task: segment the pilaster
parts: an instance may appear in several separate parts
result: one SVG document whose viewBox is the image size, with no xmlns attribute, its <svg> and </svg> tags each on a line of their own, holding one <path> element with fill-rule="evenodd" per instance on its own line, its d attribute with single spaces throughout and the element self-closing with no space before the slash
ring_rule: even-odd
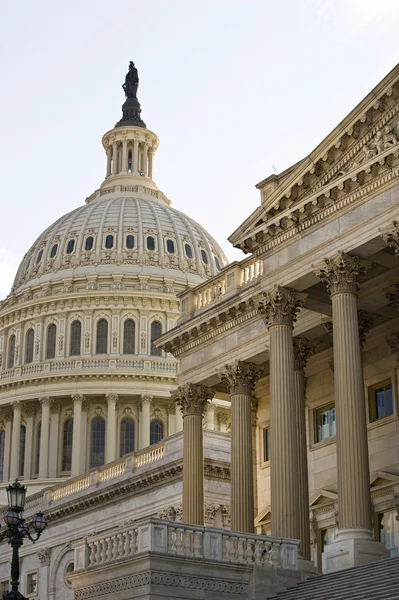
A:
<svg viewBox="0 0 399 600">
<path fill-rule="evenodd" d="M 72 449 L 71 476 L 73 477 L 78 475 L 82 472 L 81 467 L 82 468 L 81 454 L 82 450 L 82 439 L 81 441 L 82 433 L 82 404 L 84 400 L 84 396 L 80 394 L 72 395 L 73 407 L 73 426 Z"/>
<path fill-rule="evenodd" d="M 40 441 L 39 464 L 39 479 L 47 478 L 49 473 L 49 438 L 50 416 L 50 406 L 54 400 L 47 396 L 45 396 L 38 399 L 41 405 L 41 424 Z"/>
<path fill-rule="evenodd" d="M 116 406 L 118 399 L 118 394 L 111 393 L 106 395 L 107 405 L 107 412 L 106 435 L 106 443 L 105 462 L 108 463 L 114 461 L 116 458 Z"/>
</svg>

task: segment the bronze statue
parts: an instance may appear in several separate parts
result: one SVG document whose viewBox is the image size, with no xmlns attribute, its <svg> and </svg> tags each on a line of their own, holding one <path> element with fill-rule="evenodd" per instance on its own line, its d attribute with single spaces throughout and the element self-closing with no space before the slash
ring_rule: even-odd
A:
<svg viewBox="0 0 399 600">
<path fill-rule="evenodd" d="M 130 61 L 129 66 L 129 70 L 125 78 L 125 82 L 122 86 L 125 93 L 126 98 L 137 98 L 137 92 L 139 81 L 138 72 L 135 66 L 133 61 Z"/>
</svg>

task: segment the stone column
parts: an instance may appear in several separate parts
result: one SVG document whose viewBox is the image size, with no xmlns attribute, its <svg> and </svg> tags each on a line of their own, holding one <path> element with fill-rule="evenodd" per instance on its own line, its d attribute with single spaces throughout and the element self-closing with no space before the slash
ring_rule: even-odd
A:
<svg viewBox="0 0 399 600">
<path fill-rule="evenodd" d="M 138 139 L 135 138 L 133 141 L 133 157 L 132 155 L 133 161 L 132 170 L 134 174 L 138 175 L 139 171 L 139 143 Z"/>
<path fill-rule="evenodd" d="M 51 406 L 50 430 L 49 447 L 49 477 L 55 479 L 58 473 L 59 457 L 59 435 L 60 421 L 61 405 L 58 401 Z M 73 412 L 69 408 L 70 413 Z"/>
<path fill-rule="evenodd" d="M 174 403 L 172 403 L 167 406 L 168 422 L 168 436 L 173 435 L 176 431 L 176 421 L 175 412 L 176 408 Z"/>
<path fill-rule="evenodd" d="M 3 482 L 8 482 L 10 478 L 10 461 L 11 451 L 12 429 L 12 411 L 7 411 L 4 416 L 5 426 L 5 450 L 4 455 L 3 478 Z"/>
<path fill-rule="evenodd" d="M 182 431 L 183 431 L 183 416 L 181 408 L 179 405 L 176 405 L 175 412 L 175 421 L 176 425 L 175 426 L 176 433 Z"/>
<path fill-rule="evenodd" d="M 252 533 L 254 532 L 254 491 L 253 468 L 252 433 L 252 420 L 251 409 L 252 393 L 256 381 L 260 375 L 260 370 L 254 364 L 237 361 L 230 365 L 226 365 L 219 375 L 220 379 L 229 388 L 231 403 L 231 483 L 230 488 L 231 504 L 231 530 Z"/>
<path fill-rule="evenodd" d="M 40 598 L 49 598 L 50 571 L 51 559 L 51 548 L 42 548 L 36 551 L 40 562 L 40 572 L 38 580 L 38 592 Z"/>
<path fill-rule="evenodd" d="M 108 463 L 116 460 L 116 406 L 118 399 L 118 395 L 111 393 L 106 395 L 107 403 L 107 412 L 106 435 L 106 443 L 105 462 Z"/>
<path fill-rule="evenodd" d="M 106 154 L 107 158 L 106 177 L 107 179 L 111 174 L 111 166 L 112 150 L 112 146 L 109 145 L 107 148 Z"/>
<path fill-rule="evenodd" d="M 204 470 L 203 447 L 203 431 L 202 422 L 207 401 L 213 398 L 214 392 L 202 385 L 187 384 L 178 388 L 172 396 L 178 406 L 182 407 L 183 415 L 183 507 L 182 521 L 187 524 L 204 525 Z"/>
<path fill-rule="evenodd" d="M 206 429 L 211 430 L 215 430 L 215 421 L 214 423 L 215 415 L 215 405 L 213 402 L 209 402 L 206 408 Z"/>
<path fill-rule="evenodd" d="M 153 159 L 154 151 L 152 147 L 149 147 L 148 150 L 148 177 L 152 179 L 153 173 Z"/>
<path fill-rule="evenodd" d="M 150 410 L 151 406 L 152 396 L 146 395 L 142 395 L 141 398 L 142 404 L 141 433 L 140 437 L 141 443 L 141 447 L 144 448 L 148 447 L 150 444 Z"/>
<path fill-rule="evenodd" d="M 82 472 L 80 467 L 81 463 L 81 437 L 82 415 L 82 404 L 84 400 L 84 396 L 80 394 L 72 395 L 73 405 L 73 426 L 72 449 L 71 474 L 72 477 L 79 475 Z"/>
<path fill-rule="evenodd" d="M 81 450 L 80 463 L 80 473 L 84 473 L 88 469 L 90 457 L 90 453 L 88 453 L 88 446 L 87 441 L 88 433 L 88 413 L 90 406 L 89 401 L 83 401 L 81 407 L 81 437 L 80 446 Z"/>
<path fill-rule="evenodd" d="M 48 478 L 49 453 L 49 437 L 50 415 L 50 406 L 53 400 L 47 396 L 39 398 L 42 407 L 41 422 L 40 442 L 39 465 L 39 479 Z"/>
<path fill-rule="evenodd" d="M 334 351 L 334 375 L 336 418 L 337 474 L 338 484 L 338 531 L 333 551 L 339 554 L 339 560 L 331 558 L 331 570 L 357 565 L 361 563 L 363 554 L 367 553 L 367 562 L 381 557 L 381 553 L 377 547 L 382 545 L 371 541 L 372 533 L 369 462 L 366 411 L 357 308 L 357 296 L 360 281 L 365 272 L 365 268 L 358 257 L 340 253 L 334 257 L 326 260 L 316 274 L 326 285 L 331 297 L 332 307 Z M 328 556 L 325 559 L 328 572 Z M 331 551 L 329 546 L 325 555 Z"/>
<path fill-rule="evenodd" d="M 11 446 L 10 469 L 10 480 L 13 481 L 19 477 L 20 449 L 20 440 L 21 418 L 21 403 L 18 401 L 10 403 L 13 409 L 12 442 Z"/>
<path fill-rule="evenodd" d="M 293 326 L 298 309 L 303 306 L 306 296 L 293 290 L 276 286 L 264 295 L 264 304 L 260 308 L 270 332 L 270 401 L 271 423 L 270 427 L 271 441 L 271 524 L 272 536 L 300 539 L 300 520 L 299 497 L 300 493 L 299 476 L 297 471 L 298 441 L 296 424 L 293 417 L 296 412 L 296 403 L 293 350 Z"/>
<path fill-rule="evenodd" d="M 113 145 L 113 149 L 112 154 L 113 158 L 112 165 L 112 175 L 116 175 L 118 172 L 118 146 L 117 142 L 114 142 Z"/>
<path fill-rule="evenodd" d="M 299 507 L 300 543 L 300 554 L 306 561 L 311 559 L 310 549 L 309 497 L 308 472 L 305 407 L 305 382 L 304 369 L 309 358 L 313 352 L 314 344 L 305 339 L 294 337 L 294 360 L 295 408 L 295 413 L 292 418 L 296 424 L 297 446 L 297 470 L 299 478 Z"/>
<path fill-rule="evenodd" d="M 25 448 L 24 463 L 24 472 L 23 474 L 25 482 L 32 478 L 32 471 L 31 473 L 32 465 L 33 443 L 33 435 L 35 410 L 34 406 L 30 405 L 26 406 L 25 410 L 26 430 Z"/>
<path fill-rule="evenodd" d="M 122 159 L 121 172 L 123 173 L 127 173 L 127 141 L 126 136 L 123 140 L 122 145 Z"/>
</svg>

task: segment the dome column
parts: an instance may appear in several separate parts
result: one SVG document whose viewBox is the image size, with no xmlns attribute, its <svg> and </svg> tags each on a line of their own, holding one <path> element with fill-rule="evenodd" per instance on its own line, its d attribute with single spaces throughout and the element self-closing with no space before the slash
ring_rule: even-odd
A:
<svg viewBox="0 0 399 600">
<path fill-rule="evenodd" d="M 121 172 L 123 173 L 127 173 L 127 136 L 125 135 L 122 142 L 122 159 Z"/>
<path fill-rule="evenodd" d="M 50 406 L 53 401 L 49 396 L 39 398 L 42 407 L 41 418 L 40 443 L 39 462 L 39 479 L 48 478 L 49 454 L 49 438 L 50 416 Z"/>
<path fill-rule="evenodd" d="M 106 440 L 105 462 L 108 463 L 114 461 L 116 458 L 116 407 L 118 399 L 118 394 L 106 394 L 107 406 Z"/>
<path fill-rule="evenodd" d="M 19 475 L 21 476 L 23 475 L 25 481 L 31 480 L 32 476 L 31 469 L 32 471 L 32 454 L 33 446 L 34 424 L 35 408 L 29 404 L 25 405 L 24 415 L 26 422 L 25 452 L 24 463 L 24 473 Z"/>
<path fill-rule="evenodd" d="M 12 411 L 7 411 L 4 417 L 5 425 L 5 442 L 4 457 L 3 478 L 3 482 L 9 481 L 11 479 L 10 474 L 10 458 L 11 454 L 12 434 Z"/>
<path fill-rule="evenodd" d="M 138 175 L 139 173 L 139 141 L 137 137 L 135 137 L 133 141 L 133 161 L 132 170 L 134 175 Z"/>
<path fill-rule="evenodd" d="M 20 458 L 20 441 L 21 419 L 21 403 L 18 401 L 17 401 L 11 403 L 13 410 L 12 441 L 11 446 L 10 469 L 10 480 L 13 481 L 20 476 L 19 470 Z"/>
<path fill-rule="evenodd" d="M 83 395 L 78 394 L 72 396 L 73 404 L 73 427 L 72 448 L 71 477 L 78 476 L 81 472 L 80 463 L 81 465 L 81 438 L 82 416 L 82 404 L 84 399 Z"/>
<path fill-rule="evenodd" d="M 141 405 L 142 407 L 140 425 L 140 434 L 141 448 L 147 448 L 150 444 L 150 410 L 151 408 L 152 396 L 146 395 L 141 395 Z"/>
<path fill-rule="evenodd" d="M 106 177 L 107 179 L 111 174 L 111 169 L 112 151 L 112 146 L 110 145 L 108 145 L 106 152 L 107 158 Z"/>
<path fill-rule="evenodd" d="M 148 150 L 148 177 L 152 179 L 153 173 L 153 158 L 154 152 L 152 147 L 149 147 Z"/>
<path fill-rule="evenodd" d="M 113 147 L 112 154 L 113 158 L 112 163 L 112 175 L 116 175 L 118 172 L 118 144 L 115 140 L 115 142 L 113 142 Z"/>
<path fill-rule="evenodd" d="M 56 478 L 58 470 L 59 442 L 59 435 L 60 427 L 59 427 L 61 408 L 61 403 L 55 402 L 51 407 L 50 435 L 49 444 L 49 478 Z M 63 440 L 63 436 L 61 439 Z"/>
</svg>

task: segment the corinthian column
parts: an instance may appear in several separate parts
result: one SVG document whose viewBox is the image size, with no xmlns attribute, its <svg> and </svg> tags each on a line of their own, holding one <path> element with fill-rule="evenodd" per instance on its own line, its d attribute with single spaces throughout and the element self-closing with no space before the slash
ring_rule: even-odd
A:
<svg viewBox="0 0 399 600">
<path fill-rule="evenodd" d="M 230 489 L 231 499 L 231 528 L 235 531 L 254 533 L 254 494 L 253 471 L 251 402 L 253 389 L 256 381 L 260 375 L 260 369 L 251 363 L 237 361 L 230 365 L 226 365 L 219 375 L 222 382 L 229 388 L 231 401 L 231 485 Z"/>
<path fill-rule="evenodd" d="M 331 297 L 332 305 L 334 352 L 334 374 L 336 417 L 338 499 L 338 533 L 336 537 L 338 546 L 343 539 L 351 543 L 345 545 L 353 555 L 353 561 L 346 562 L 344 566 L 354 566 L 361 563 L 361 558 L 357 558 L 357 540 L 371 540 L 372 531 L 369 464 L 366 413 L 361 352 L 357 308 L 357 296 L 360 281 L 365 272 L 365 268 L 358 257 L 340 253 L 334 257 L 326 260 L 316 274 L 326 285 Z M 367 553 L 369 561 L 373 560 L 373 549 L 363 547 L 361 551 Z M 376 547 L 378 558 L 382 557 Z"/>
<path fill-rule="evenodd" d="M 204 470 L 203 447 L 203 431 L 202 422 L 206 405 L 214 397 L 214 392 L 202 385 L 187 384 L 180 387 L 172 395 L 177 405 L 182 408 L 183 416 L 183 511 L 182 518 L 183 522 L 189 524 L 204 525 Z"/>
<path fill-rule="evenodd" d="M 297 468 L 299 480 L 299 504 L 298 508 L 299 514 L 300 538 L 300 553 L 304 559 L 310 560 L 310 534 L 309 511 L 309 496 L 308 473 L 306 432 L 305 411 L 305 384 L 304 369 L 309 358 L 313 352 L 313 344 L 307 340 L 302 338 L 294 338 L 294 372 L 295 394 L 295 412 L 292 418 L 296 424 L 297 446 Z"/>
<path fill-rule="evenodd" d="M 80 394 L 72 395 L 73 405 L 73 424 L 72 447 L 71 474 L 72 477 L 80 474 L 81 455 L 82 447 L 81 439 L 82 425 L 82 405 L 84 398 L 84 396 Z"/>
<path fill-rule="evenodd" d="M 24 475 L 19 473 L 20 455 L 20 441 L 21 419 L 21 403 L 18 401 L 10 403 L 13 409 L 12 440 L 11 446 L 10 469 L 10 480 L 13 481 L 21 475 Z"/>
<path fill-rule="evenodd" d="M 42 408 L 41 422 L 40 441 L 39 468 L 39 479 L 46 478 L 48 477 L 49 456 L 49 437 L 50 415 L 50 406 L 52 402 L 52 398 L 46 397 L 39 398 Z"/>
<path fill-rule="evenodd" d="M 289 289 L 276 286 L 270 291 L 264 294 L 264 303 L 260 309 L 270 333 L 270 400 L 271 424 L 270 428 L 271 438 L 271 528 L 273 536 L 300 539 L 301 532 L 299 502 L 300 490 L 298 468 L 298 445 L 297 426 L 292 416 L 296 413 L 296 401 L 293 350 L 293 325 L 298 310 L 304 303 L 306 296 Z"/>
<path fill-rule="evenodd" d="M 105 462 L 108 463 L 114 461 L 116 458 L 116 406 L 118 399 L 118 394 L 107 394 L 106 396 L 108 409 L 107 410 L 106 437 L 106 445 Z"/>
</svg>

